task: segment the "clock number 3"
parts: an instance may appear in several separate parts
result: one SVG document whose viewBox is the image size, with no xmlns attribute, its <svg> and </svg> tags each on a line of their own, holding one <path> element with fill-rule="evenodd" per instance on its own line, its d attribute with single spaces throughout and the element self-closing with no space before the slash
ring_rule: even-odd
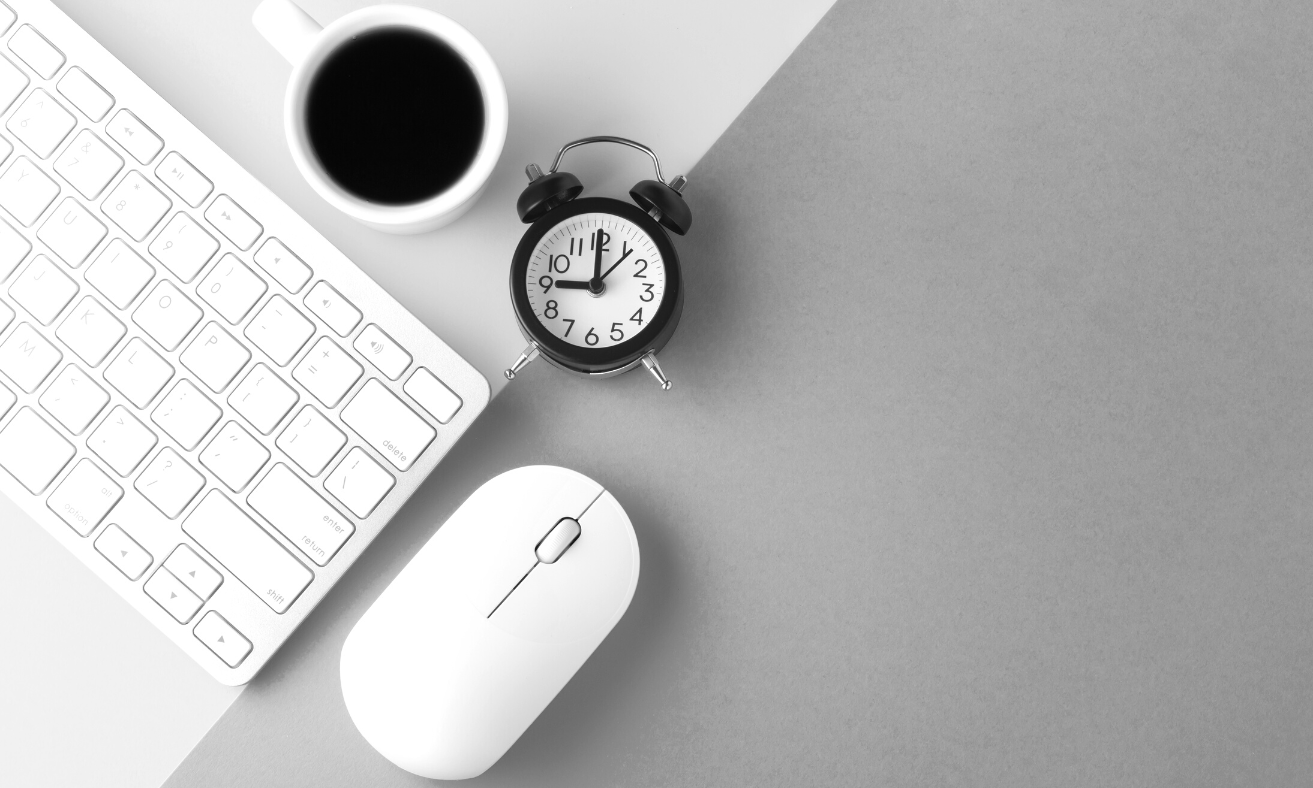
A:
<svg viewBox="0 0 1313 788">
<path fill-rule="evenodd" d="M 646 302 L 650 302 L 654 300 L 654 285 L 650 283 L 642 283 L 645 290 L 640 296 L 640 300 Z"/>
</svg>

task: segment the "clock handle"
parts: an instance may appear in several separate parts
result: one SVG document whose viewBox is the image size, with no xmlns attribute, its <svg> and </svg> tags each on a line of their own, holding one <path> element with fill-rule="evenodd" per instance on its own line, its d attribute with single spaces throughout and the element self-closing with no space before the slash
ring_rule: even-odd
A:
<svg viewBox="0 0 1313 788">
<path fill-rule="evenodd" d="M 656 356 L 655 351 L 650 351 L 641 358 L 642 363 L 652 374 L 660 384 L 663 391 L 669 391 L 673 384 L 665 375 L 658 362 Z"/>
<path fill-rule="evenodd" d="M 504 373 L 507 380 L 513 380 L 518 372 L 538 357 L 540 353 L 539 345 L 535 342 L 531 341 L 528 347 L 522 352 L 517 360 L 511 368 L 506 369 Z"/>
</svg>

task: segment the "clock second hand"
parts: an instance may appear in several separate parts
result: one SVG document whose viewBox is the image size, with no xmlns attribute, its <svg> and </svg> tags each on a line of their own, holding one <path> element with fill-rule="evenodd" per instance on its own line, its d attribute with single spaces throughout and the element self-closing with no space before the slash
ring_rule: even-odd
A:
<svg viewBox="0 0 1313 788">
<path fill-rule="evenodd" d="M 601 279 L 603 280 L 631 254 L 633 250 L 631 249 L 626 249 L 622 255 L 615 263 L 610 266 L 604 274 L 602 274 Z"/>
</svg>

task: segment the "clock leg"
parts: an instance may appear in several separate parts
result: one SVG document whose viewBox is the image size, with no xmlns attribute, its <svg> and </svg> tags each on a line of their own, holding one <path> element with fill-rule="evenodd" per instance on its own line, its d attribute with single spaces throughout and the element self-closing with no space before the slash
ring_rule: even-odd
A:
<svg viewBox="0 0 1313 788">
<path fill-rule="evenodd" d="M 642 363 L 652 374 L 660 384 L 663 391 L 669 391 L 673 384 L 664 374 L 657 360 L 655 352 L 649 352 L 641 358 Z"/>
<path fill-rule="evenodd" d="M 513 380 L 518 372 L 538 357 L 540 352 L 537 342 L 530 342 L 529 346 L 522 352 L 517 360 L 511 368 L 505 370 L 504 374 L 507 380 Z"/>
</svg>

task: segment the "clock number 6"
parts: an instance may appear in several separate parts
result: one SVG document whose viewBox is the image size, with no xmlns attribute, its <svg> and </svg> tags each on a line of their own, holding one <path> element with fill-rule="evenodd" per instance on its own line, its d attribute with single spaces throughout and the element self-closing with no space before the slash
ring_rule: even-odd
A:
<svg viewBox="0 0 1313 788">
<path fill-rule="evenodd" d="M 600 338 L 591 326 L 585 337 L 586 343 L 591 346 L 597 345 L 600 340 Z"/>
</svg>

